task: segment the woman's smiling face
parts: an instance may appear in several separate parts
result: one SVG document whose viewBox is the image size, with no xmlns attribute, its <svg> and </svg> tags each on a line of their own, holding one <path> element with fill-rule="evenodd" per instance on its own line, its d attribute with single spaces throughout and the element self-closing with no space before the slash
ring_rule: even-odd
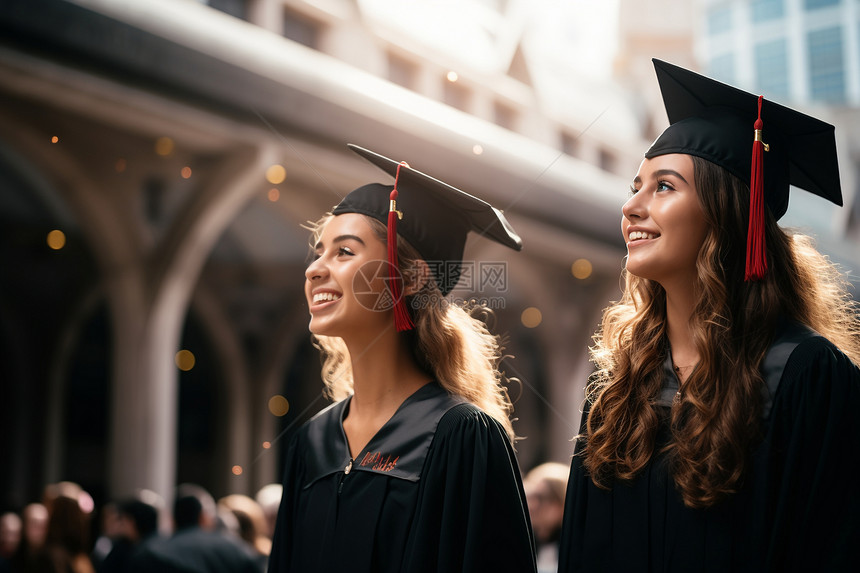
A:
<svg viewBox="0 0 860 573">
<path fill-rule="evenodd" d="M 363 214 L 347 213 L 332 217 L 326 224 L 314 249 L 314 259 L 306 270 L 305 293 L 311 317 L 309 328 L 312 333 L 329 336 L 341 336 L 368 328 L 384 328 L 393 324 L 393 315 L 390 304 L 386 304 L 387 249 L 385 243 L 378 238 Z"/>
<path fill-rule="evenodd" d="M 665 287 L 667 282 L 679 279 L 694 281 L 696 274 L 696 260 L 708 230 L 706 219 L 695 189 L 693 163 L 690 156 L 681 154 L 669 154 L 643 160 L 631 187 L 632 195 L 622 208 L 622 231 L 628 250 L 626 269 L 634 275 L 658 282 Z"/>
</svg>

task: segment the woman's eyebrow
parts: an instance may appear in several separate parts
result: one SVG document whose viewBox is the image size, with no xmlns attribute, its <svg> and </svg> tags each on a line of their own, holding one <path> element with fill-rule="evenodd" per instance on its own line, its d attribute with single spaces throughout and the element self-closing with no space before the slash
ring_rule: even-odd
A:
<svg viewBox="0 0 860 573">
<path fill-rule="evenodd" d="M 332 240 L 332 243 L 337 243 L 349 240 L 355 241 L 364 246 L 365 242 L 359 237 L 355 235 L 346 234 L 344 235 L 340 235 L 336 237 Z M 323 246 L 322 241 L 320 241 L 315 244 L 314 250 L 320 250 Z"/>
<path fill-rule="evenodd" d="M 672 175 L 678 178 L 685 183 L 689 184 L 685 178 L 678 172 L 674 170 L 670 169 L 659 169 L 654 174 L 655 177 L 661 177 L 669 175 Z"/>
</svg>

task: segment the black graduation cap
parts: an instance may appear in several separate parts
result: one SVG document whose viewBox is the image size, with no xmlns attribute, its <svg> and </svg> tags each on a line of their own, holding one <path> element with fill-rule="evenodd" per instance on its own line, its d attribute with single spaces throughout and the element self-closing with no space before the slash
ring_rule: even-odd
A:
<svg viewBox="0 0 860 573">
<path fill-rule="evenodd" d="M 358 213 L 370 216 L 389 226 L 389 261 L 395 269 L 397 265 L 391 250 L 397 246 L 392 238 L 394 229 L 414 247 L 428 264 L 442 293 L 447 294 L 453 289 L 459 279 L 467 234 L 472 231 L 518 251 L 522 249 L 522 241 L 500 210 L 480 199 L 408 166 L 359 146 L 348 144 L 349 148 L 395 178 L 395 185 L 369 184 L 353 190 L 332 210 L 333 214 Z"/>
<path fill-rule="evenodd" d="M 802 113 L 658 59 L 653 60 L 670 125 L 657 139 L 645 154 L 646 158 L 675 153 L 698 156 L 725 168 L 750 186 L 752 204 L 762 199 L 756 197 L 756 188 L 760 188 L 764 202 L 777 220 L 787 211 L 790 185 L 796 186 L 841 206 L 842 198 L 837 158 L 834 126 Z M 754 205 L 751 209 L 751 238 L 754 225 L 763 225 L 763 221 L 753 221 L 756 209 Z"/>
</svg>

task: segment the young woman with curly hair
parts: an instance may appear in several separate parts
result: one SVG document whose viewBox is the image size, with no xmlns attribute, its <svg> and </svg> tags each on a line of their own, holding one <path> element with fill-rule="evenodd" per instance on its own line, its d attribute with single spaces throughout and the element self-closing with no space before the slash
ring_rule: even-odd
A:
<svg viewBox="0 0 860 573">
<path fill-rule="evenodd" d="M 369 184 L 355 190 L 312 228 L 313 261 L 306 270 L 305 291 L 311 317 L 309 326 L 324 357 L 322 376 L 333 405 L 320 412 L 296 433 L 287 450 L 282 497 L 269 566 L 269 572 L 446 572 L 535 571 L 534 546 L 520 474 L 513 448 L 512 407 L 499 369 L 500 347 L 479 316 L 482 309 L 469 309 L 444 298 L 459 278 L 466 236 L 470 229 L 519 251 L 522 243 L 501 213 L 484 202 L 413 169 L 354 145 L 352 149 L 396 178 L 394 185 Z"/>
<path fill-rule="evenodd" d="M 628 247 L 623 296 L 606 310 L 591 353 L 597 369 L 590 380 L 567 493 L 560 571 L 844 571 L 860 564 L 860 497 L 852 484 L 860 469 L 855 453 L 860 450 L 860 318 L 839 271 L 801 234 L 788 234 L 776 222 L 786 209 L 789 183 L 841 204 L 832 126 L 688 71 L 655 60 L 671 125 L 647 151 L 622 212 L 622 231 Z"/>
</svg>

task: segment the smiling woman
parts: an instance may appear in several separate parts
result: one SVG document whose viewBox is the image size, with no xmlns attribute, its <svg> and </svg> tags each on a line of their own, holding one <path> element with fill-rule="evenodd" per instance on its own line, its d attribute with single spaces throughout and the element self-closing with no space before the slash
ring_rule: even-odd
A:
<svg viewBox="0 0 860 573">
<path fill-rule="evenodd" d="M 283 495 L 269 566 L 271 572 L 302 571 L 426 572 L 459 571 L 535 571 L 534 547 L 518 465 L 513 450 L 512 407 L 498 367 L 501 353 L 497 340 L 473 311 L 443 299 L 457 283 L 467 233 L 471 230 L 519 251 L 522 243 L 501 213 L 485 202 L 411 168 L 354 145 L 352 149 L 396 178 L 394 185 L 368 184 L 350 192 L 336 208 L 312 227 L 313 260 L 305 271 L 305 292 L 311 317 L 309 327 L 324 355 L 323 376 L 329 397 L 336 401 L 299 430 L 287 450 Z"/>
<path fill-rule="evenodd" d="M 849 481 L 860 472 L 860 427 L 856 413 L 860 407 L 860 328 L 857 309 L 838 270 L 812 247 L 811 238 L 785 232 L 776 222 L 786 209 L 790 185 L 841 204 L 833 126 L 667 63 L 654 60 L 671 126 L 648 149 L 623 210 L 622 230 L 628 249 L 623 297 L 605 310 L 591 355 L 597 369 L 590 382 L 570 473 L 560 554 L 560 572 L 601 571 L 849 571 L 860 562 L 860 497 Z"/>
</svg>

